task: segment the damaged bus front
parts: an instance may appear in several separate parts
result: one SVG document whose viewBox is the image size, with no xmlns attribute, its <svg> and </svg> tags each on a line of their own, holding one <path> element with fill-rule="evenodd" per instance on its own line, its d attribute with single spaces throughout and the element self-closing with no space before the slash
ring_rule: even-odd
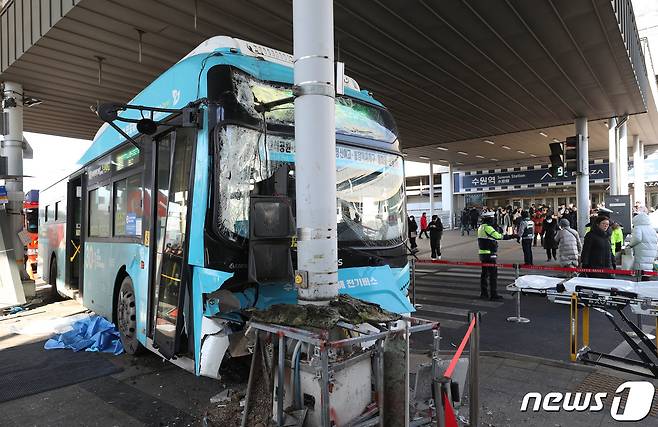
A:
<svg viewBox="0 0 658 427">
<path fill-rule="evenodd" d="M 216 37 L 206 41 L 141 92 L 130 104 L 102 113 L 112 125 L 102 128 L 82 161 L 84 173 L 82 188 L 85 220 L 82 227 L 83 266 L 81 292 L 86 306 L 117 322 L 127 351 L 133 352 L 144 346 L 199 375 L 217 377 L 223 358 L 247 354 L 243 331 L 251 309 L 262 309 L 278 303 L 296 304 L 298 298 L 293 278 L 296 262 L 295 211 L 304 207 L 295 206 L 295 164 L 293 74 L 291 55 L 229 37 Z M 347 77 L 345 95 L 336 95 L 337 234 L 340 292 L 371 302 L 397 314 L 414 311 L 406 296 L 409 279 L 406 245 L 406 223 L 403 164 L 394 120 L 385 108 Z M 107 231 L 99 237 L 97 208 L 100 189 L 109 211 Z M 135 162 L 117 171 L 116 153 L 134 149 Z"/>
</svg>

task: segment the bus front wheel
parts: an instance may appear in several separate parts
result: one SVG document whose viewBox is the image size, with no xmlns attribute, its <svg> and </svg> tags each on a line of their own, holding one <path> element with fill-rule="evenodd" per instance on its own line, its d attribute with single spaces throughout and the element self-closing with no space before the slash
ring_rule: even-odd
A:
<svg viewBox="0 0 658 427">
<path fill-rule="evenodd" d="M 139 342 L 137 336 L 136 309 L 136 300 L 132 281 L 130 277 L 126 276 L 123 280 L 119 290 L 119 294 L 117 300 L 116 313 L 117 325 L 119 330 L 122 343 L 124 350 L 127 354 L 133 355 L 137 354 L 142 350 L 142 346 Z"/>
</svg>

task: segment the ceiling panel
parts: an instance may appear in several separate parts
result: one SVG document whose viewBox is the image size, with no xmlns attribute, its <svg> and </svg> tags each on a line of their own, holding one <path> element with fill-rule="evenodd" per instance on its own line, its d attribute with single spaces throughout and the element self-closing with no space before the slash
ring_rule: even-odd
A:
<svg viewBox="0 0 658 427">
<path fill-rule="evenodd" d="M 540 2 L 498 0 L 493 8 L 491 0 L 420 0 L 408 2 L 390 0 L 334 1 L 336 57 L 346 63 L 347 72 L 391 110 L 399 126 L 401 142 L 409 157 L 423 155 L 465 163 L 467 155 L 449 159 L 435 146 L 462 147 L 470 153 L 484 137 L 504 141 L 512 150 L 484 146 L 482 157 L 518 161 L 533 159 L 517 151 L 546 156 L 550 138 L 568 136 L 575 116 L 587 116 L 591 122 L 611 116 L 640 113 L 646 110 L 610 0 L 548 0 Z M 195 25 L 194 2 L 174 0 L 81 0 L 59 20 L 53 20 L 51 28 L 1 74 L 2 79 L 22 83 L 26 94 L 41 98 L 44 104 L 26 110 L 25 130 L 91 139 L 100 125 L 88 107 L 103 100 L 125 102 L 202 41 L 214 35 L 230 35 L 290 52 L 292 48 L 292 2 L 288 0 L 239 0 L 221 1 L 199 0 Z M 653 119 L 640 120 L 636 126 L 649 143 L 657 141 Z M 594 130 L 590 133 L 593 150 L 601 145 Z M 138 29 L 142 34 L 142 59 L 138 61 Z M 99 85 L 97 57 L 102 57 L 102 78 Z M 549 140 L 537 135 L 541 129 L 551 129 Z"/>
</svg>

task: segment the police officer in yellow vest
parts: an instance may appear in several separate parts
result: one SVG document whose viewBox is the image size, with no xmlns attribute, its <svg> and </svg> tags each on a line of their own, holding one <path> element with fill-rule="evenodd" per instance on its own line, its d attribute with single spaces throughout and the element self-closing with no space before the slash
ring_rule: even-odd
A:
<svg viewBox="0 0 658 427">
<path fill-rule="evenodd" d="M 480 262 L 495 264 L 497 259 L 498 240 L 507 240 L 518 237 L 514 235 L 503 235 L 493 227 L 494 219 L 494 212 L 486 212 L 482 214 L 482 224 L 478 229 L 477 234 L 478 238 L 479 256 Z M 481 293 L 480 298 L 484 299 L 499 300 L 503 298 L 497 294 L 497 266 L 483 266 L 481 272 Z"/>
</svg>

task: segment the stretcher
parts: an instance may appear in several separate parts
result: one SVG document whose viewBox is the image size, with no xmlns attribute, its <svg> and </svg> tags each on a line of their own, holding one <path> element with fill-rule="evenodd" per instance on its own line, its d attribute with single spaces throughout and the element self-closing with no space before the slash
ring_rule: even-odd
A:
<svg viewBox="0 0 658 427">
<path fill-rule="evenodd" d="M 579 360 L 584 363 L 602 366 L 647 377 L 658 378 L 658 354 L 656 343 L 641 329 L 641 325 L 632 322 L 623 311 L 627 306 L 635 314 L 653 316 L 658 323 L 658 282 L 635 282 L 627 280 L 578 277 L 562 278 L 537 275 L 527 275 L 516 278 L 514 284 L 507 286 L 509 290 L 527 293 L 536 293 L 544 295 L 553 303 L 569 304 L 571 308 L 570 337 L 570 353 L 573 361 Z M 603 314 L 630 347 L 639 360 L 594 351 L 589 346 L 589 312 L 590 308 Z M 578 323 L 579 311 L 582 318 L 582 347 L 578 348 Z M 638 338 L 639 342 L 633 339 L 629 333 L 623 330 L 616 319 L 621 319 Z"/>
</svg>

